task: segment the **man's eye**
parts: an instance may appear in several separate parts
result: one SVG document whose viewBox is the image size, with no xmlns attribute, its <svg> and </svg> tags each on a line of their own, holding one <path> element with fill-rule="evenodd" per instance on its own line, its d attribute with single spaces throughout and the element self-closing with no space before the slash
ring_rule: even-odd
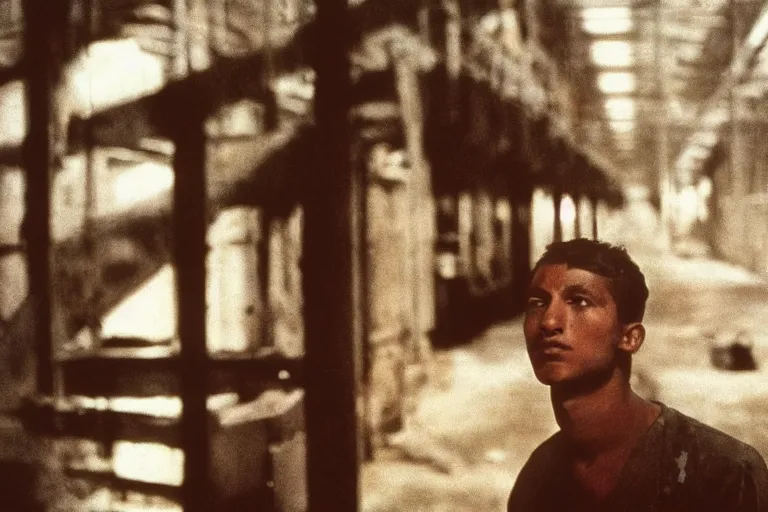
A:
<svg viewBox="0 0 768 512">
<path fill-rule="evenodd" d="M 542 299 L 533 297 L 528 299 L 527 303 L 527 307 L 530 309 L 531 308 L 535 308 L 540 307 L 544 305 L 544 301 Z"/>
<path fill-rule="evenodd" d="M 573 297 L 569 302 L 574 305 L 580 307 L 588 307 L 591 303 L 587 298 L 581 297 Z"/>
</svg>

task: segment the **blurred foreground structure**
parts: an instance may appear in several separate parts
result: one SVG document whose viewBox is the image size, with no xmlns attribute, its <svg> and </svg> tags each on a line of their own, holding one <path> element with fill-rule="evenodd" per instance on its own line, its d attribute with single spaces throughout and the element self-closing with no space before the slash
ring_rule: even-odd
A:
<svg viewBox="0 0 768 512">
<path fill-rule="evenodd" d="M 435 350 L 467 341 L 485 328 L 517 313 L 531 263 L 551 240 L 600 236 L 683 256 L 712 254 L 762 275 L 768 270 L 767 168 L 762 146 L 768 11 L 762 1 L 426 1 L 188 0 L 71 0 L 47 3 L 1 1 L 0 146 L 0 380 L 8 444 L 32 448 L 8 453 L 6 467 L 29 480 L 19 486 L 19 510 L 353 510 L 358 501 L 357 469 L 362 462 L 380 459 L 416 416 L 424 391 L 435 379 Z"/>
</svg>

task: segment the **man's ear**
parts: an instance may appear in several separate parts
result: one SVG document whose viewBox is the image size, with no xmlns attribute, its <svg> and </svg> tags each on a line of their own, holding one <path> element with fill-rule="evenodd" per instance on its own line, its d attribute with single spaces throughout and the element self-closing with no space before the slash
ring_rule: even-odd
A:
<svg viewBox="0 0 768 512">
<path fill-rule="evenodd" d="M 635 323 L 625 324 L 623 328 L 623 334 L 618 346 L 619 349 L 631 354 L 635 354 L 641 347 L 645 338 L 645 329 L 642 323 Z"/>
</svg>

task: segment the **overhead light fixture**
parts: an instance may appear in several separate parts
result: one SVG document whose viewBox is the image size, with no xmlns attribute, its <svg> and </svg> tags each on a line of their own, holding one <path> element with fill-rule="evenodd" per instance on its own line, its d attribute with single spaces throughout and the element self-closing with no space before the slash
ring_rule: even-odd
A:
<svg viewBox="0 0 768 512">
<path fill-rule="evenodd" d="M 587 33 L 601 35 L 611 35 L 627 33 L 633 29 L 633 22 L 631 9 L 627 7 L 594 7 L 583 9 L 581 13 L 583 30 Z"/>
<path fill-rule="evenodd" d="M 635 101 L 631 98 L 611 98 L 605 101 L 605 107 L 609 118 L 613 120 L 625 120 L 634 119 L 635 113 Z"/>
<path fill-rule="evenodd" d="M 634 92 L 636 87 L 636 78 L 633 73 L 625 72 L 602 72 L 598 77 L 598 87 L 603 93 L 624 94 Z"/>
<path fill-rule="evenodd" d="M 612 41 L 602 40 L 593 42 L 590 49 L 592 62 L 598 66 L 613 67 L 626 67 L 634 64 L 634 53 L 632 45 L 625 41 Z"/>
<path fill-rule="evenodd" d="M 613 131 L 618 134 L 622 134 L 631 133 L 635 127 L 635 123 L 633 119 L 629 119 L 625 120 L 610 120 L 610 126 Z"/>
<path fill-rule="evenodd" d="M 768 8 L 764 8 L 755 24 L 754 24 L 747 37 L 747 43 L 754 48 L 759 47 L 765 40 L 768 35 Z"/>
</svg>

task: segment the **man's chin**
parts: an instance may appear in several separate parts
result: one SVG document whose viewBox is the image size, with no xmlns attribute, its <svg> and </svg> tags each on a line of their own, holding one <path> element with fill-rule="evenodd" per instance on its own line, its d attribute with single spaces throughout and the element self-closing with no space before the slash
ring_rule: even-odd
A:
<svg viewBox="0 0 768 512">
<path fill-rule="evenodd" d="M 538 381 L 545 385 L 563 390 L 569 390 L 575 393 L 587 393 L 596 389 L 604 385 L 611 377 L 611 370 L 582 373 L 571 371 L 567 368 L 560 366 L 553 366 L 547 365 L 542 368 L 534 369 L 534 373 Z"/>
<path fill-rule="evenodd" d="M 574 377 L 566 372 L 564 368 L 554 368 L 549 365 L 545 367 L 534 369 L 534 373 L 538 381 L 545 385 L 550 386 L 560 384 L 564 384 L 574 379 Z"/>
</svg>

